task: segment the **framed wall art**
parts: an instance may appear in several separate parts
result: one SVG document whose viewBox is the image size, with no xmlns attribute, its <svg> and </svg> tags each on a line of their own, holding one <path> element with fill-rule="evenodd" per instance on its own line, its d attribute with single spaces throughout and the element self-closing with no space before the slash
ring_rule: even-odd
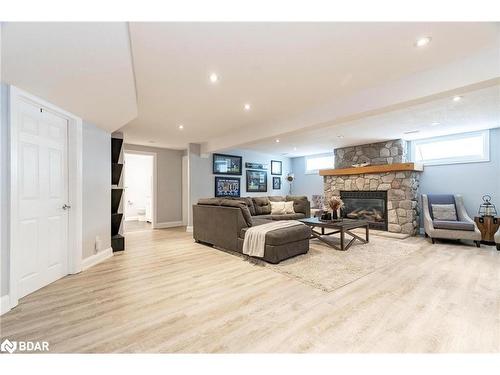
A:
<svg viewBox="0 0 500 375">
<path fill-rule="evenodd" d="M 281 161 L 271 160 L 271 174 L 274 175 L 282 175 L 282 163 Z"/>
<path fill-rule="evenodd" d="M 242 175 L 242 157 L 240 156 L 220 154 L 213 154 L 213 174 L 226 175 Z"/>
<path fill-rule="evenodd" d="M 279 177 L 273 177 L 273 190 L 281 190 L 281 178 Z"/>
<path fill-rule="evenodd" d="M 251 170 L 246 170 L 246 192 L 267 192 L 267 171 Z"/>
<path fill-rule="evenodd" d="M 222 177 L 215 176 L 215 197 L 240 197 L 240 178 Z"/>
</svg>

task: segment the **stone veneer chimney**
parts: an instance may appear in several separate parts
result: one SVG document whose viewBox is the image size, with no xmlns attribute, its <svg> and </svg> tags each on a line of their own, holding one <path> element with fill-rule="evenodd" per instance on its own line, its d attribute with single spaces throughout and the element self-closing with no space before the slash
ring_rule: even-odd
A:
<svg viewBox="0 0 500 375">
<path fill-rule="evenodd" d="M 416 171 L 401 171 L 399 172 L 388 172 L 346 175 L 332 176 L 328 175 L 324 176 L 324 191 L 326 200 L 335 195 L 340 195 L 340 191 L 387 191 L 387 211 L 388 231 L 413 235 L 418 233 L 420 212 L 418 204 L 418 193 L 420 172 Z M 401 139 L 390 141 L 335 149 L 335 169 L 350 168 L 353 164 L 366 163 L 373 165 L 380 165 L 407 162 L 407 143 Z"/>
</svg>

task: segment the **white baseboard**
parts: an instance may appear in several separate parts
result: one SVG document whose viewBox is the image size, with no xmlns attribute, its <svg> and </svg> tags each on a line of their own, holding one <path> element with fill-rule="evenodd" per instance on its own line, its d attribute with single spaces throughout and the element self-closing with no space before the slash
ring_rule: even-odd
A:
<svg viewBox="0 0 500 375">
<path fill-rule="evenodd" d="M 0 302 L 0 315 L 2 315 L 6 313 L 11 310 L 10 302 L 10 298 L 9 295 L 5 295 L 1 297 Z"/>
<path fill-rule="evenodd" d="M 126 221 L 137 221 L 139 220 L 139 216 L 129 216 L 131 217 L 127 217 L 123 220 Z"/>
<path fill-rule="evenodd" d="M 186 228 L 186 232 L 193 232 L 193 226 L 187 226 Z"/>
<path fill-rule="evenodd" d="M 113 256 L 113 251 L 111 247 L 107 249 L 106 249 L 95 254 L 87 258 L 83 259 L 82 264 L 82 271 L 83 271 L 107 259 Z"/>
<path fill-rule="evenodd" d="M 183 225 L 182 221 L 175 221 L 171 222 L 168 222 L 156 223 L 156 226 L 155 224 L 154 229 L 160 229 L 167 228 L 178 227 L 183 226 Z"/>
</svg>

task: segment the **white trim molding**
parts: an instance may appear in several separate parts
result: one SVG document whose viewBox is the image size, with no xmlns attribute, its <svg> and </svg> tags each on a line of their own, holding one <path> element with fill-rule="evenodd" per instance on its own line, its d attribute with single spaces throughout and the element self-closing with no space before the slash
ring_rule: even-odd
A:
<svg viewBox="0 0 500 375">
<path fill-rule="evenodd" d="M 166 228 L 179 227 L 184 225 L 182 221 L 171 221 L 173 222 L 168 222 L 156 223 L 156 225 L 152 228 L 157 229 L 162 229 Z"/>
<path fill-rule="evenodd" d="M 2 315 L 10 311 L 11 309 L 10 303 L 10 299 L 9 295 L 5 295 L 1 297 L 0 302 L 0 315 Z"/>
<path fill-rule="evenodd" d="M 113 255 L 113 251 L 111 247 L 110 247 L 91 256 L 84 259 L 83 258 L 82 265 L 82 271 L 84 271 L 97 264 L 102 262 L 107 259 L 111 258 Z"/>
<path fill-rule="evenodd" d="M 186 228 L 186 232 L 193 232 L 193 226 L 187 226 Z"/>
</svg>

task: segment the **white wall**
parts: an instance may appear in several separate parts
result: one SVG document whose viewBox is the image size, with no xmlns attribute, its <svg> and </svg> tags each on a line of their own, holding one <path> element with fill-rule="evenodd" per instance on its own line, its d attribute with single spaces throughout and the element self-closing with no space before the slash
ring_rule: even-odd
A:
<svg viewBox="0 0 500 375">
<path fill-rule="evenodd" d="M 83 242 L 83 259 L 95 254 L 98 251 L 106 250 L 111 247 L 111 144 L 111 134 L 98 128 L 94 125 L 83 121 L 83 166 L 82 170 L 83 174 L 83 185 L 82 189 L 83 199 L 83 222 L 82 226 Z M 100 238 L 100 248 L 95 250 L 96 237 Z"/>
<path fill-rule="evenodd" d="M 125 198 L 124 205 L 124 211 L 125 219 L 137 219 L 138 213 L 138 209 L 145 209 L 148 203 L 151 207 L 152 191 L 153 167 L 153 156 L 128 153 L 125 153 L 124 164 L 125 171 L 124 174 Z"/>
<path fill-rule="evenodd" d="M 157 222 L 160 226 L 163 223 L 182 222 L 182 159 L 183 151 L 136 145 L 124 144 L 124 151 L 135 151 L 152 152 L 156 153 L 157 169 L 157 195 L 156 208 Z"/>
</svg>

